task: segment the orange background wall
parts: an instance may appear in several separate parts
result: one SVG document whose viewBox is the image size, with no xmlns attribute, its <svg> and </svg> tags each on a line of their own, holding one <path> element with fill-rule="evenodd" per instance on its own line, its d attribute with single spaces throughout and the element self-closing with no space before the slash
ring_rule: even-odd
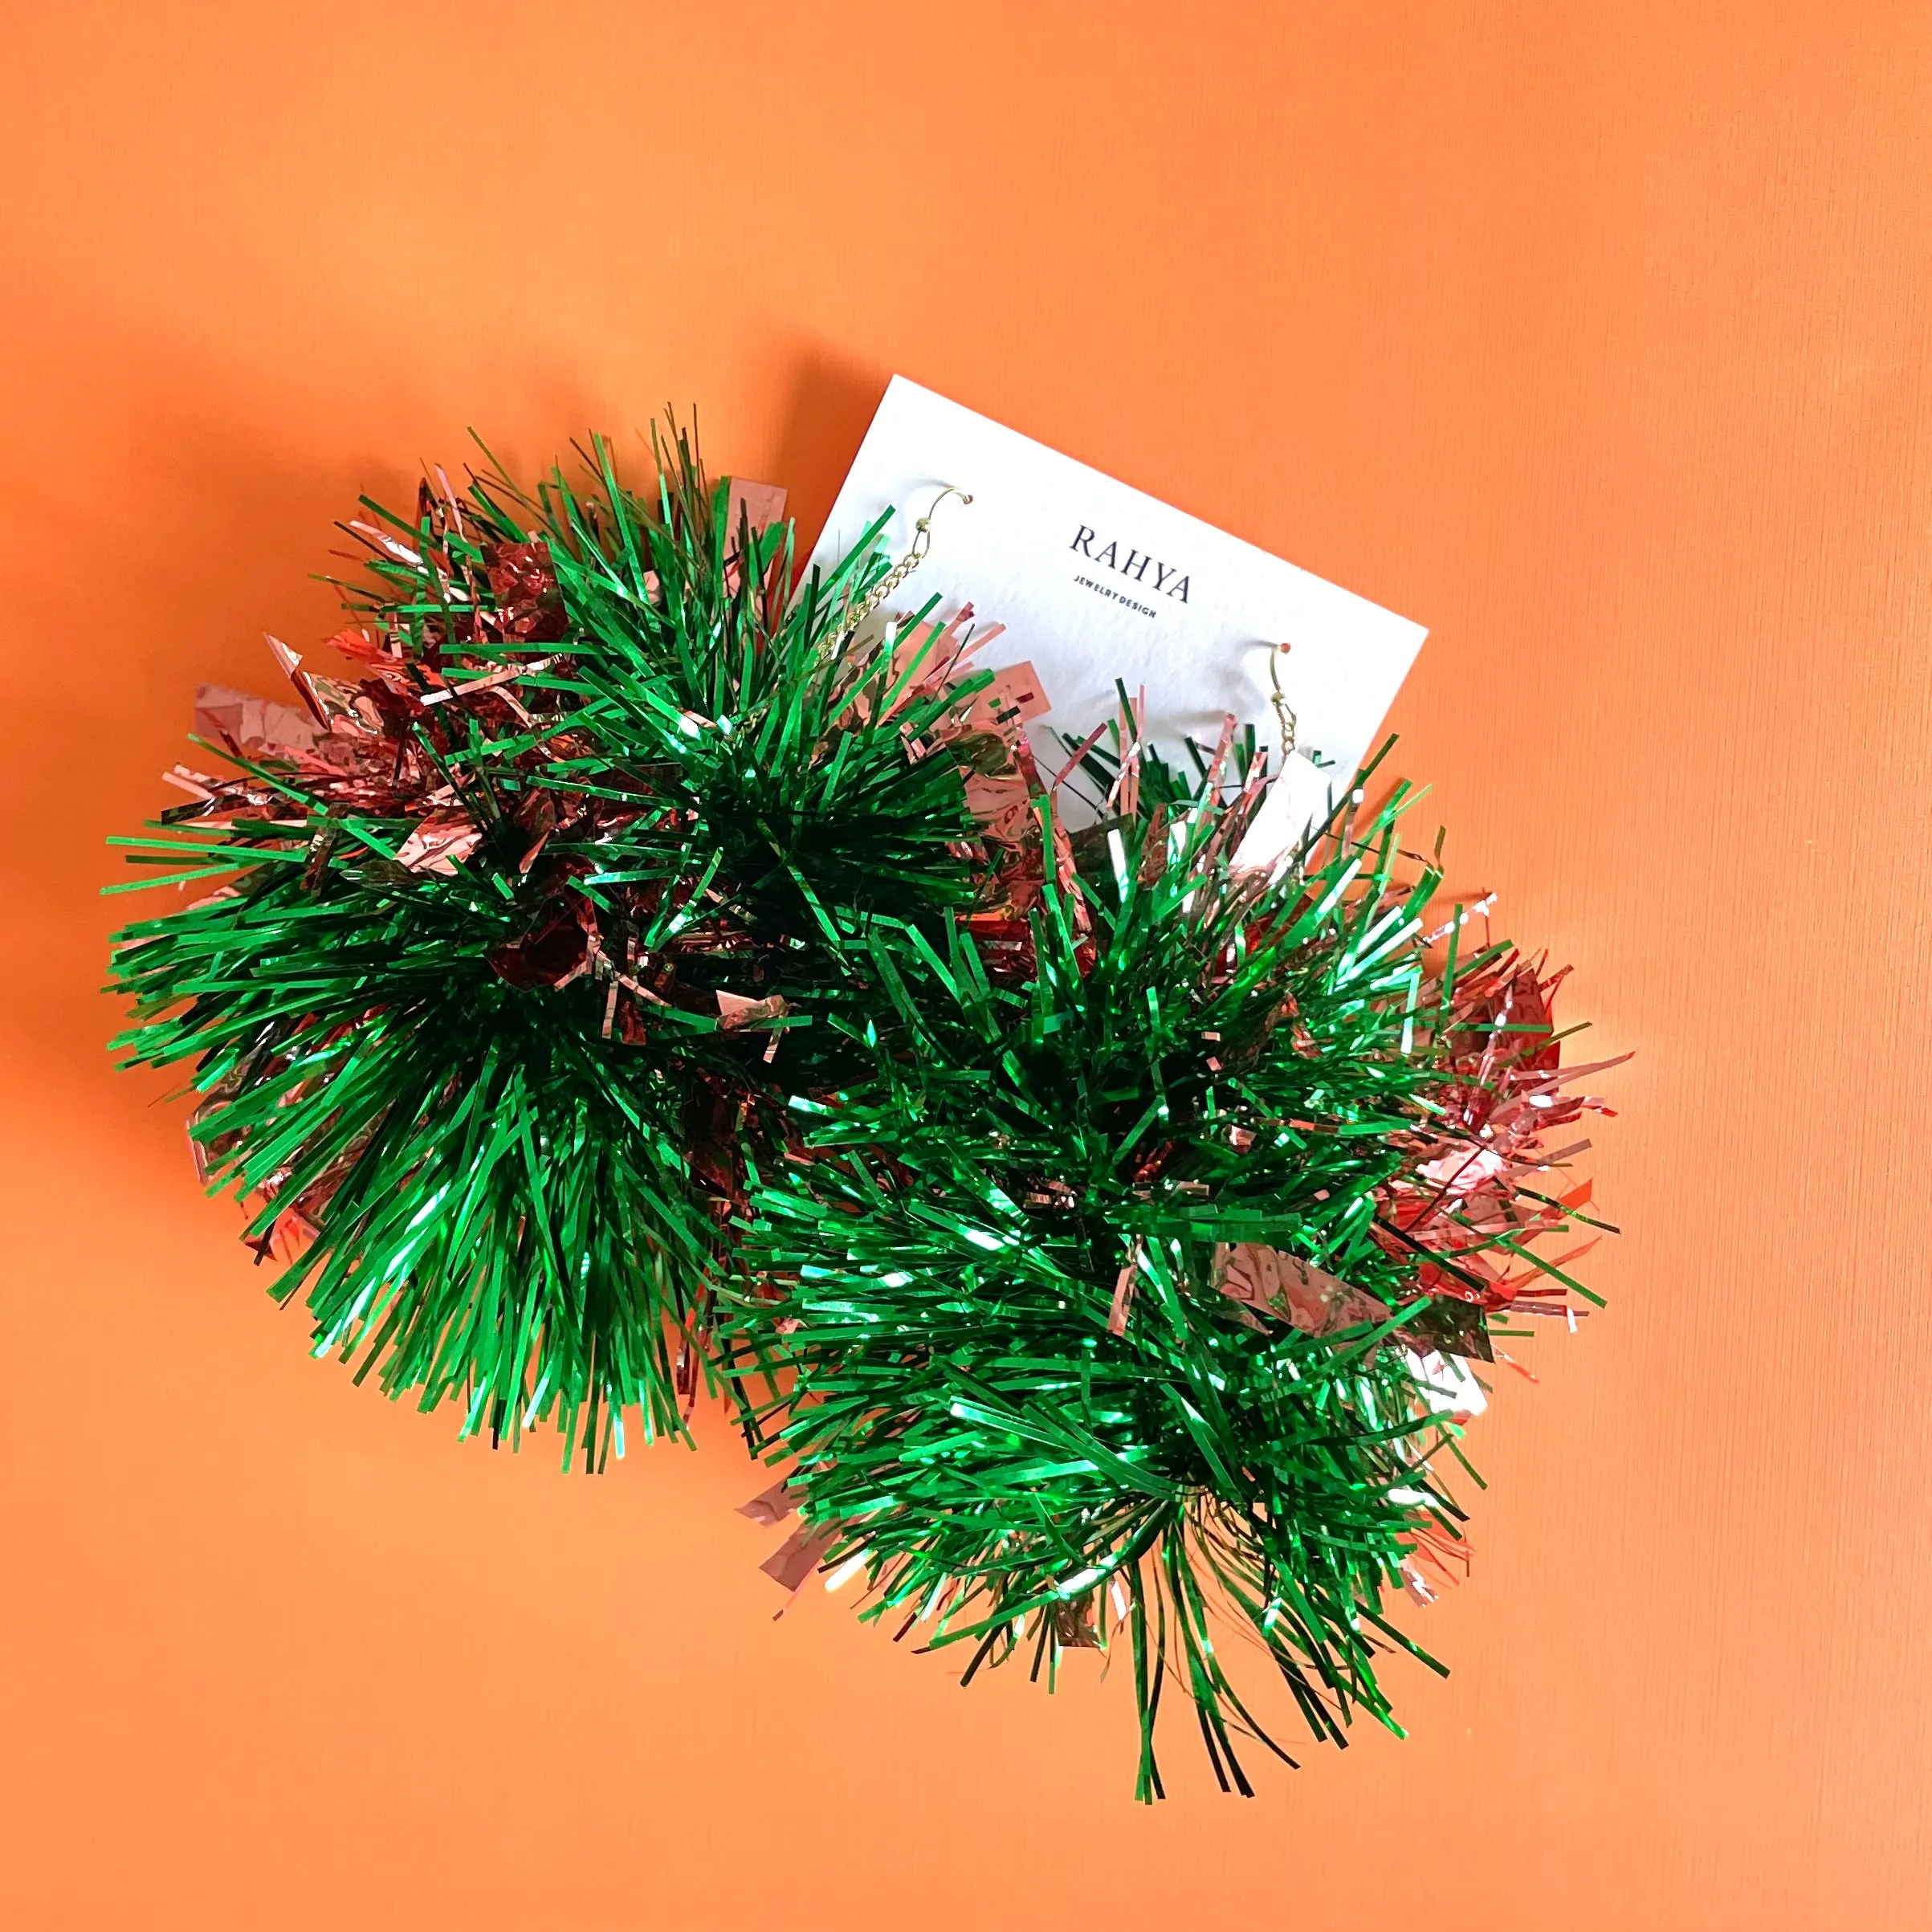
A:
<svg viewBox="0 0 1932 1932">
<path fill-rule="evenodd" d="M 0 624 L 5 637 L 0 1653 L 0 1925 L 29 1928 L 687 1929 L 1427 1925 L 1443 1930 L 1932 1926 L 1931 1300 L 1928 1297 L 1928 332 L 1932 9 L 1868 0 L 893 5 L 10 4 L 0 98 Z M 1131 1689 L 1082 1672 L 1051 1702 L 1009 1673 L 966 1693 L 817 1595 L 778 1625 L 761 1533 L 730 1512 L 757 1484 L 714 1416 L 701 1457 L 659 1449 L 597 1483 L 489 1451 L 316 1365 L 237 1245 L 234 1211 L 198 1196 L 165 1082 L 108 1073 L 103 838 L 161 805 L 198 678 L 269 687 L 263 630 L 307 642 L 331 625 L 316 569 L 359 487 L 397 496 L 475 425 L 521 463 L 695 401 L 717 467 L 787 479 L 807 520 L 822 512 L 886 377 L 895 368 L 1429 624 L 1433 634 L 1392 720 L 1451 834 L 1457 884 L 1498 888 L 1510 929 L 1569 959 L 1624 1114 L 1600 1136 L 1599 1196 L 1629 1231 L 1596 1266 L 1610 1312 L 1538 1351 L 1482 1425 L 1475 1577 L 1418 1623 L 1455 1675 L 1396 1671 L 1410 1742 L 1376 1735 L 1222 1800 L 1177 1726 L 1164 1808 L 1131 1804 Z"/>
</svg>

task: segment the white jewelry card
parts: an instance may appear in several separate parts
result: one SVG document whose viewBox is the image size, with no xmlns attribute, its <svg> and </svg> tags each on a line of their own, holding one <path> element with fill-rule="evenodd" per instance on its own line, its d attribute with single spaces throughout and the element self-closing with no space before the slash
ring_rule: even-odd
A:
<svg viewBox="0 0 1932 1932">
<path fill-rule="evenodd" d="M 931 520 L 929 553 L 894 601 L 915 609 L 936 594 L 943 619 L 970 602 L 976 620 L 1006 627 L 973 662 L 992 667 L 1029 662 L 1052 707 L 1030 726 L 1043 771 L 1057 772 L 1066 759 L 1050 730 L 1080 738 L 1117 713 L 1116 680 L 1147 700 L 1147 735 L 1171 764 L 1191 772 L 1183 741 L 1190 736 L 1211 752 L 1230 711 L 1271 748 L 1270 769 L 1280 768 L 1270 659 L 1296 723 L 1297 749 L 1257 831 L 1278 850 L 1339 795 L 1375 742 L 1384 717 L 1425 634 L 1424 628 L 896 375 L 892 380 L 833 507 L 812 560 L 829 568 L 883 512 L 894 513 L 878 542 L 895 559 L 911 545 L 915 524 L 948 486 L 972 496 L 942 503 Z"/>
</svg>

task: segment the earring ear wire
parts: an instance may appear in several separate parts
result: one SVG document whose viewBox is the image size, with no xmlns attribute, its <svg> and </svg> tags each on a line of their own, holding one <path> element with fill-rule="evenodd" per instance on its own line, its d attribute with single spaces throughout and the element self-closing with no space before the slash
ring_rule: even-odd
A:
<svg viewBox="0 0 1932 1932">
<path fill-rule="evenodd" d="M 972 494 L 949 483 L 940 490 L 924 516 L 916 520 L 911 543 L 905 556 L 883 577 L 850 616 L 843 634 L 848 638 L 887 601 L 923 561 L 930 549 L 931 521 L 940 506 L 949 497 L 958 497 L 964 505 L 970 505 L 975 500 Z"/>
<path fill-rule="evenodd" d="M 1285 768 L 1286 760 L 1296 748 L 1298 719 L 1282 687 L 1279 675 L 1279 661 L 1293 648 L 1290 642 L 1281 642 L 1270 647 L 1269 662 L 1270 681 L 1273 691 L 1272 703 L 1280 731 L 1282 760 Z"/>
</svg>

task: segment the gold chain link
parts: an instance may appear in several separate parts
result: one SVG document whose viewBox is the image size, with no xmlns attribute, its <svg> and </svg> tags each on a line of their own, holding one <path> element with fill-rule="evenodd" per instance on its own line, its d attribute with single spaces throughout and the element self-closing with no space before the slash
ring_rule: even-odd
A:
<svg viewBox="0 0 1932 1932">
<path fill-rule="evenodd" d="M 844 633 L 848 637 L 884 604 L 918 568 L 930 550 L 930 524 L 940 505 L 949 496 L 958 496 L 964 504 L 970 505 L 974 499 L 972 495 L 949 484 L 934 499 L 925 516 L 915 520 L 912 542 L 907 553 L 879 582 L 850 615 Z"/>
<path fill-rule="evenodd" d="M 1297 718 L 1284 693 L 1278 675 L 1278 661 L 1292 649 L 1290 642 L 1282 642 L 1271 647 L 1270 661 L 1270 679 L 1273 689 L 1272 703 L 1281 733 L 1281 754 L 1283 768 L 1295 748 L 1297 740 Z"/>
</svg>

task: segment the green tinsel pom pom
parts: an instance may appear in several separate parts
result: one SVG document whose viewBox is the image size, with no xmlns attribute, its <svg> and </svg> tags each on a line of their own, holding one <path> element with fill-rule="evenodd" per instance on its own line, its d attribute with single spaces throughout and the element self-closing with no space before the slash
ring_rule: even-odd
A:
<svg viewBox="0 0 1932 1932">
<path fill-rule="evenodd" d="M 1249 1789 L 1235 1740 L 1248 1736 L 1279 1752 L 1212 1624 L 1229 1612 L 1316 1736 L 1336 1740 L 1358 1709 L 1393 1725 L 1375 1665 L 1380 1648 L 1420 1652 L 1384 1615 L 1384 1594 L 1409 1579 L 1422 1543 L 1454 1543 L 1462 1517 L 1431 1462 L 1455 1451 L 1453 1414 L 1482 1400 L 1472 1376 L 1441 1353 L 1487 1354 L 1481 1257 L 1531 1232 L 1543 1212 L 1431 1249 L 1403 1229 L 1406 1180 L 1425 1152 L 1469 1131 L 1471 1099 L 1493 1100 L 1548 1042 L 1547 1026 L 1497 1016 L 1479 995 L 1522 976 L 1501 948 L 1428 967 L 1422 927 L 1441 877 L 1432 865 L 1398 878 L 1400 789 L 1365 825 L 1344 824 L 1302 862 L 1257 873 L 1235 862 L 1260 789 L 1184 791 L 1133 745 L 1133 766 L 1164 780 L 1158 796 L 1068 841 L 1042 805 L 1041 845 L 1076 862 L 1044 876 L 1024 946 L 990 960 L 962 924 L 938 952 L 916 927 L 875 921 L 869 935 L 878 976 L 894 989 L 894 1027 L 870 1035 L 870 1066 L 813 1116 L 803 1151 L 760 1176 L 746 1258 L 759 1290 L 740 1302 L 728 1335 L 753 1440 L 794 1465 L 788 1487 L 825 1562 L 863 1563 L 870 1614 L 971 1649 L 967 1673 L 1021 1652 L 1050 1678 L 1063 1648 L 1127 1641 L 1141 1716 L 1140 1793 L 1160 1795 L 1153 1734 L 1164 1682 L 1178 1673 L 1222 1783 Z M 1474 1027 L 1491 1064 L 1468 1078 Z"/>
<path fill-rule="evenodd" d="M 293 672 L 312 717 L 235 712 L 222 746 L 240 777 L 184 780 L 198 794 L 157 839 L 126 842 L 178 878 L 235 874 L 214 896 L 120 935 L 116 984 L 136 1001 L 128 1057 L 161 1066 L 192 1059 L 207 1178 L 253 1200 L 251 1239 L 291 1257 L 276 1293 L 307 1298 L 318 1354 L 337 1349 L 393 1392 L 463 1403 L 467 1426 L 506 1434 L 551 1417 L 598 1460 L 634 1403 L 649 1434 L 681 1429 L 748 1153 L 770 1130 L 787 1091 L 835 1083 L 850 1045 L 824 1019 L 873 997 L 848 956 L 874 905 L 934 920 L 972 897 L 972 824 L 958 765 L 907 750 L 976 688 L 932 689 L 853 629 L 882 563 L 865 552 L 793 599 L 789 530 L 736 529 L 683 442 L 665 454 L 654 503 L 622 487 L 600 443 L 587 498 L 555 476 L 533 501 L 487 475 L 461 499 L 423 491 L 417 518 L 353 524 L 373 549 L 372 581 L 351 589 L 358 626 L 335 641 L 364 660 L 359 685 Z"/>
</svg>

